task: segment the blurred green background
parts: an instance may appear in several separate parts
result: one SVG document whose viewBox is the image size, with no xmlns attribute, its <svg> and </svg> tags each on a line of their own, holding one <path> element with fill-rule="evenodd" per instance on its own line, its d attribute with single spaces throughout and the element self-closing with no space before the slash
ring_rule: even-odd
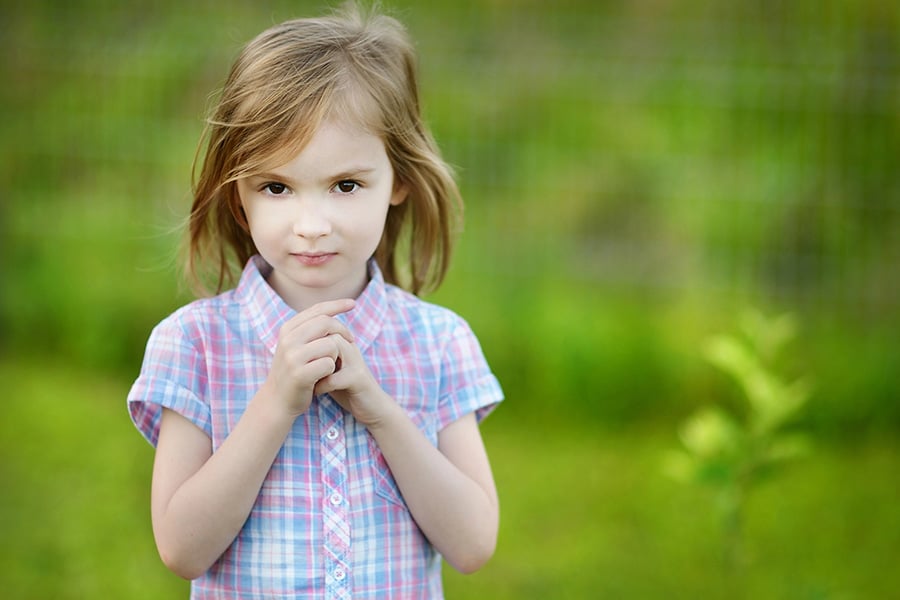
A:
<svg viewBox="0 0 900 600">
<path fill-rule="evenodd" d="M 482 572 L 466 578 L 444 571 L 450 598 L 890 598 L 900 589 L 900 397 L 900 268 L 900 5 L 885 0 L 768 2 L 482 1 L 383 3 L 407 24 L 420 49 L 424 107 L 447 159 L 456 166 L 467 205 L 467 225 L 447 284 L 430 298 L 463 314 L 476 331 L 509 399 L 482 427 L 502 497 L 502 530 L 497 555 Z M 187 584 L 165 570 L 155 553 L 148 514 L 151 448 L 132 427 L 124 405 L 152 325 L 189 299 L 175 272 L 180 223 L 189 208 L 190 167 L 206 108 L 240 46 L 270 23 L 323 11 L 322 2 L 5 1 L 0 9 L 0 369 L 4 400 L 0 428 L 0 588 L 6 598 L 186 598 Z M 738 568 L 722 564 L 720 531 L 710 490 L 679 485 L 662 474 L 661 455 L 679 444 L 678 427 L 697 408 L 715 403 L 740 413 L 738 387 L 703 360 L 700 348 L 709 335 L 734 329 L 738 312 L 748 307 L 795 315 L 801 330 L 778 368 L 815 379 L 815 394 L 794 427 L 816 439 L 813 452 L 754 489 L 745 510 L 746 557 Z"/>
</svg>

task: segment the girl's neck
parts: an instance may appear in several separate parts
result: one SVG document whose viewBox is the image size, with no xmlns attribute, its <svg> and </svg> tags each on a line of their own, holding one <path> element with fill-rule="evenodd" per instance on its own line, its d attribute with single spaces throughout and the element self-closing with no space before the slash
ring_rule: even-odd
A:
<svg viewBox="0 0 900 600">
<path fill-rule="evenodd" d="M 355 300 L 360 296 L 367 286 L 370 280 L 367 267 L 360 278 L 352 280 L 344 280 L 340 284 L 329 287 L 318 287 L 300 286 L 289 280 L 279 277 L 277 272 L 273 271 L 266 279 L 268 283 L 287 305 L 297 312 L 301 312 L 319 303 L 334 300 L 347 298 Z"/>
</svg>

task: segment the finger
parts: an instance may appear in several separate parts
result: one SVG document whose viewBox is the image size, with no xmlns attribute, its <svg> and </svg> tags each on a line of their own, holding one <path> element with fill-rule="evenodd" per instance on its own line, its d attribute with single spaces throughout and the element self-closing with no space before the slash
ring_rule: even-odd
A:
<svg viewBox="0 0 900 600">
<path fill-rule="evenodd" d="M 354 346 L 353 341 L 346 339 L 346 337 L 337 334 L 333 334 L 328 337 L 335 345 L 337 354 L 336 359 L 336 367 L 335 372 L 339 371 L 344 366 L 355 360 L 353 352 Z"/>
<path fill-rule="evenodd" d="M 338 388 L 332 384 L 333 375 L 326 375 L 318 380 L 315 385 L 313 390 L 313 394 L 317 396 L 333 392 Z"/>
<path fill-rule="evenodd" d="M 291 344 L 295 343 L 304 344 L 316 339 L 322 338 L 334 334 L 339 335 L 350 342 L 355 338 L 347 326 L 335 317 L 324 315 L 319 315 L 311 319 L 304 321 L 300 321 L 295 317 L 284 325 L 279 333 L 279 343 Z"/>
<path fill-rule="evenodd" d="M 349 344 L 345 339 L 337 335 L 331 335 L 326 339 L 333 344 L 334 352 L 334 368 L 332 372 L 317 382 L 316 387 L 317 393 L 327 393 L 341 388 L 340 381 L 345 378 L 345 374 L 341 372 L 347 365 L 350 358 L 347 351 Z"/>
<path fill-rule="evenodd" d="M 308 322 L 332 319 L 338 315 L 352 310 L 355 306 L 355 300 L 347 298 L 333 300 L 318 303 L 307 309 L 295 315 L 284 324 L 283 330 L 287 331 L 301 326 Z"/>
<path fill-rule="evenodd" d="M 315 319 L 300 326 L 297 330 L 311 340 L 322 337 L 328 337 L 333 335 L 338 336 L 348 342 L 352 343 L 354 339 L 353 334 L 345 324 L 333 317 L 324 316 L 320 316 Z"/>
<path fill-rule="evenodd" d="M 336 362 L 331 356 L 325 356 L 313 360 L 305 365 L 305 370 L 314 384 L 314 387 L 317 387 L 319 381 L 326 379 L 334 373 Z"/>
<path fill-rule="evenodd" d="M 345 336 L 335 333 L 332 338 L 341 357 L 346 356 L 351 357 L 356 347 L 352 339 L 349 339 Z"/>
<path fill-rule="evenodd" d="M 302 320 L 310 319 L 322 315 L 329 316 L 333 316 L 350 311 L 355 307 L 355 300 L 347 298 L 328 301 L 320 302 L 299 313 L 298 317 L 306 317 Z"/>
<path fill-rule="evenodd" d="M 339 378 L 342 383 L 346 383 L 347 378 L 354 378 L 365 369 L 367 368 L 357 346 L 353 343 L 338 335 L 334 335 L 329 337 L 335 344 L 338 354 L 336 360 L 336 368 L 333 376 Z"/>
<path fill-rule="evenodd" d="M 297 355 L 295 359 L 300 364 L 309 364 L 323 358 L 327 358 L 336 364 L 340 359 L 341 353 L 340 344 L 336 341 L 344 339 L 336 334 L 326 336 L 316 339 L 304 345 L 302 349 Z"/>
<path fill-rule="evenodd" d="M 317 381 L 315 388 L 317 394 L 343 390 L 347 390 L 356 385 L 364 385 L 372 376 L 357 346 L 341 337 L 336 335 L 330 337 L 335 343 L 339 353 L 334 372 Z"/>
</svg>

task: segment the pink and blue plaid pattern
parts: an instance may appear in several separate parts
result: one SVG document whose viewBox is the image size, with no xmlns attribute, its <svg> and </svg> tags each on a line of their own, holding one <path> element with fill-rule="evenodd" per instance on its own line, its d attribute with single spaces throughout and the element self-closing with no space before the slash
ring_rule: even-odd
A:
<svg viewBox="0 0 900 600">
<path fill-rule="evenodd" d="M 253 510 L 234 543 L 206 574 L 192 582 L 192 599 L 277 598 L 442 598 L 441 560 L 413 520 L 373 437 L 326 394 L 315 399 L 309 411 L 298 419 L 267 476 Z M 221 445 L 268 374 L 281 325 L 295 314 L 264 281 L 270 267 L 257 256 L 248 263 L 236 288 L 217 297 L 195 301 L 167 317 L 152 331 L 141 372 L 128 395 L 129 413 L 140 432 L 155 446 L 163 406 L 182 414 L 210 436 L 214 450 Z M 477 340 L 465 322 L 451 311 L 429 304 L 398 288 L 385 284 L 377 265 L 370 263 L 371 280 L 352 312 L 339 316 L 350 328 L 374 376 L 435 445 L 440 429 L 473 410 L 481 421 L 503 397 L 499 384 L 491 373 Z"/>
</svg>

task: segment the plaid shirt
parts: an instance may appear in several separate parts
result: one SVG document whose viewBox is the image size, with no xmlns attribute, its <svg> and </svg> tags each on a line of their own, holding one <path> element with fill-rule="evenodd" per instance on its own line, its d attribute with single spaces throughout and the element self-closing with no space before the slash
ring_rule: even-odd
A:
<svg viewBox="0 0 900 600">
<path fill-rule="evenodd" d="M 297 419 L 266 478 L 251 514 L 231 546 L 205 574 L 192 582 L 191 598 L 442 598 L 440 557 L 414 522 L 380 450 L 369 432 L 326 394 L 315 398 L 309 410 Z M 249 261 L 236 288 L 217 297 L 195 301 L 172 314 L 155 328 L 149 339 L 142 369 L 127 398 L 132 421 L 152 445 L 157 443 L 162 406 L 178 412 L 211 437 L 213 452 L 222 444 L 269 373 L 281 326 L 296 313 L 265 283 L 270 267 L 258 256 Z M 370 281 L 351 312 L 338 316 L 351 330 L 371 371 L 386 392 L 402 405 L 421 431 L 436 445 L 439 430 L 473 410 L 481 420 L 503 397 L 498 382 L 489 369 L 476 339 L 465 322 L 450 311 L 425 302 L 396 287 L 385 284 L 377 265 L 370 261 Z"/>
</svg>

